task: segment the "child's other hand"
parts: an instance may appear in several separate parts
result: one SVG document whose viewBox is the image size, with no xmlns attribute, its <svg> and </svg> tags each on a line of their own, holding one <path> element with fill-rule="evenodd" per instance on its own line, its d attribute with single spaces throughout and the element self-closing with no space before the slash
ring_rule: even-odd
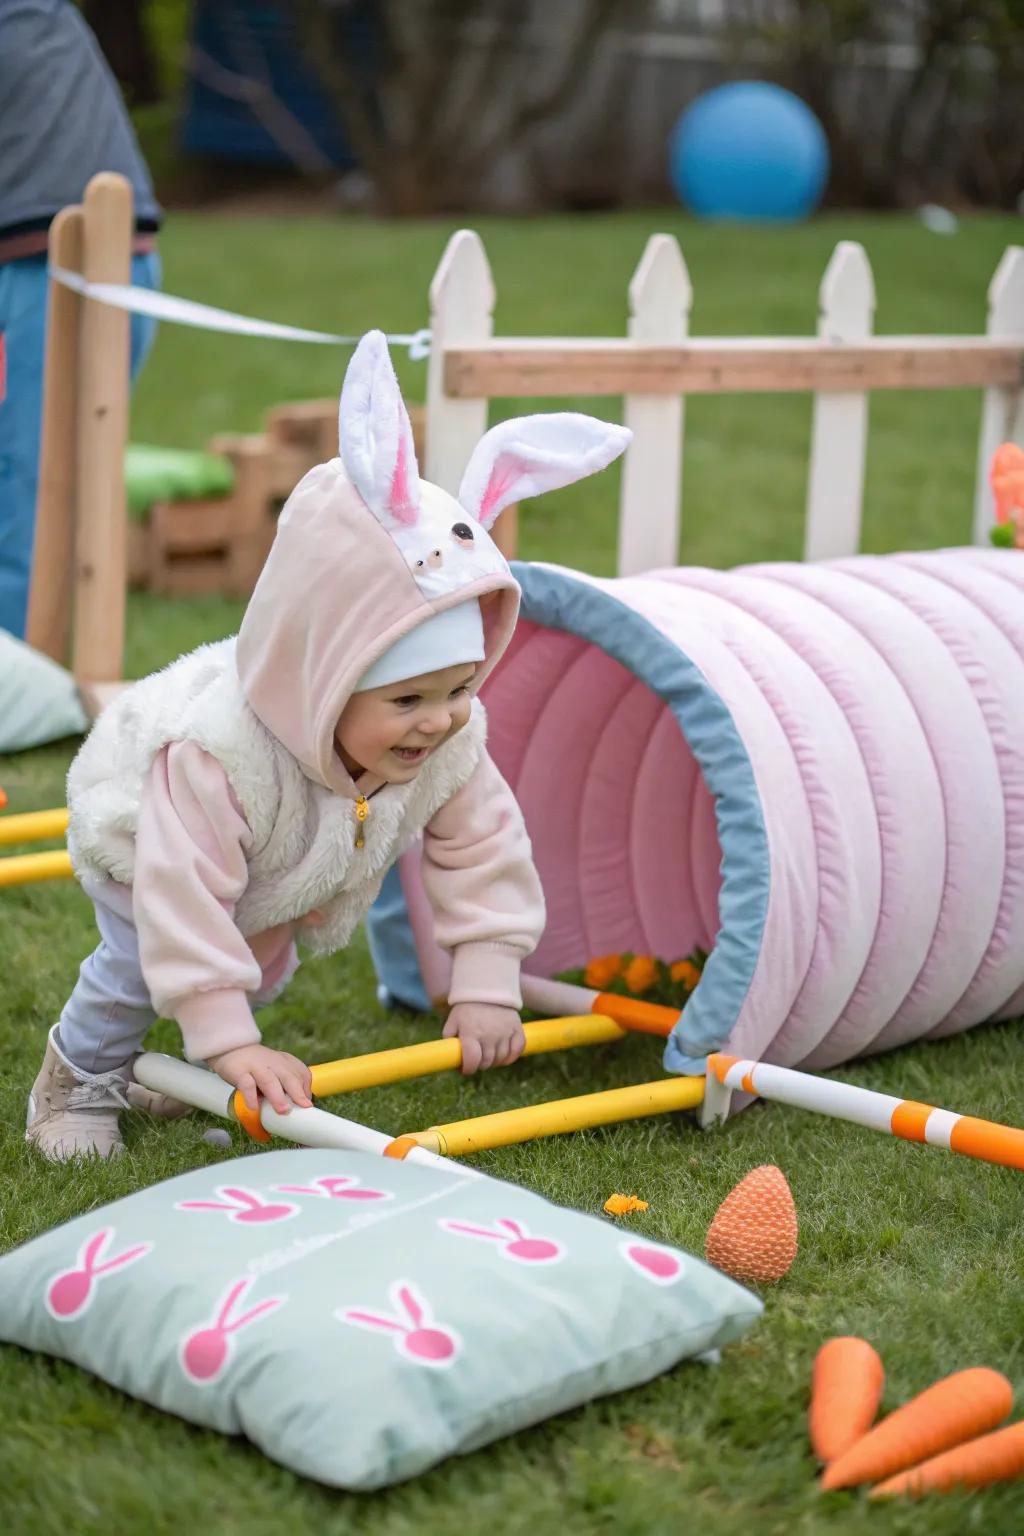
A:
<svg viewBox="0 0 1024 1536">
<path fill-rule="evenodd" d="M 208 1059 L 208 1065 L 226 1081 L 239 1089 L 248 1107 L 255 1111 L 258 1106 L 257 1094 L 261 1093 L 278 1113 L 287 1114 L 294 1105 L 301 1108 L 312 1107 L 310 1069 L 298 1059 L 288 1053 L 271 1049 L 261 1044 L 253 1044 L 227 1051 Z"/>
<path fill-rule="evenodd" d="M 521 1019 L 515 1009 L 489 1004 L 458 1003 L 452 1008 L 443 1031 L 444 1038 L 458 1037 L 462 1045 L 462 1071 L 465 1076 L 496 1065 L 509 1065 L 521 1055 L 526 1043 Z"/>
</svg>

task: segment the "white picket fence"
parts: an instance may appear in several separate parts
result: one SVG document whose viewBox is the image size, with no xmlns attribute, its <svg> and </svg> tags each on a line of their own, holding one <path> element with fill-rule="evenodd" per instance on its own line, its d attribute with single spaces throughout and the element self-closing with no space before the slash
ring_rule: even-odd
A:
<svg viewBox="0 0 1024 1536">
<path fill-rule="evenodd" d="M 620 395 L 634 436 L 623 466 L 619 513 L 618 568 L 620 576 L 677 563 L 682 505 L 685 396 L 694 393 L 810 390 L 814 395 L 807 487 L 804 557 L 813 561 L 855 554 L 860 545 L 870 389 L 979 387 L 983 392 L 973 523 L 973 541 L 986 545 L 994 513 L 987 472 L 992 453 L 1003 440 L 1024 443 L 1024 247 L 1008 247 L 989 286 L 985 336 L 874 336 L 875 291 L 870 262 L 858 242 L 839 242 L 820 284 L 818 336 L 803 338 L 689 338 L 692 286 L 680 246 L 670 234 L 652 235 L 628 287 L 628 335 L 606 339 L 494 337 L 495 286 L 483 244 L 476 232 L 465 230 L 451 237 L 430 287 L 432 345 L 427 384 L 427 478 L 455 492 L 472 448 L 487 425 L 488 401 L 499 396 Z M 506 524 L 499 541 L 508 555 L 516 552 L 515 524 Z"/>
</svg>

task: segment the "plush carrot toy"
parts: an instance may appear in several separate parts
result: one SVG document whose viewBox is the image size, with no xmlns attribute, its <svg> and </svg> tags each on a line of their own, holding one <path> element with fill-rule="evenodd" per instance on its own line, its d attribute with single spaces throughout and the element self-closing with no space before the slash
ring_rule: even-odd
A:
<svg viewBox="0 0 1024 1536">
<path fill-rule="evenodd" d="M 1019 446 L 1013 443 L 1005 443 L 996 450 L 990 466 L 990 482 L 995 502 L 997 525 L 1012 525 L 1016 547 L 1024 546 L 1024 453 Z"/>
<path fill-rule="evenodd" d="M 902 1494 L 916 1498 L 933 1491 L 946 1491 L 953 1488 L 978 1488 L 992 1483 L 1013 1480 L 1024 1475 L 1024 1423 L 1015 1423 L 1004 1428 L 961 1444 L 881 1483 L 869 1492 L 872 1499 Z"/>
<path fill-rule="evenodd" d="M 868 1431 L 875 1420 L 884 1384 L 884 1368 L 879 1355 L 869 1343 L 857 1337 L 843 1336 L 828 1340 L 817 1353 L 813 1366 L 811 1396 L 808 1419 L 811 1444 L 818 1459 L 827 1464 L 837 1459 Z"/>
<path fill-rule="evenodd" d="M 896 1411 L 858 1440 L 826 1469 L 821 1486 L 828 1491 L 868 1482 L 880 1481 L 994 1428 L 1010 1414 L 1013 1396 L 1012 1387 L 1004 1375 L 987 1368 L 970 1368 L 940 1380 Z"/>
</svg>

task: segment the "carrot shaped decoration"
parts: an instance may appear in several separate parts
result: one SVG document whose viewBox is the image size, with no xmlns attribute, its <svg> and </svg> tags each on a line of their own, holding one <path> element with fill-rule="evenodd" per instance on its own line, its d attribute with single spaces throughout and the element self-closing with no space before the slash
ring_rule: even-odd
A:
<svg viewBox="0 0 1024 1536">
<path fill-rule="evenodd" d="M 827 1464 L 841 1456 L 872 1427 L 878 1410 L 884 1383 L 884 1369 L 880 1357 L 871 1345 L 861 1338 L 845 1336 L 828 1340 L 818 1352 L 813 1365 L 811 1396 L 808 1420 L 811 1444 L 817 1458 Z"/>
<path fill-rule="evenodd" d="M 865 1434 L 827 1468 L 821 1483 L 823 1489 L 830 1490 L 883 1480 L 998 1426 L 1011 1412 L 1013 1394 L 1011 1384 L 1002 1374 L 987 1368 L 971 1368 L 941 1379 Z"/>
<path fill-rule="evenodd" d="M 1024 1423 L 1016 1423 L 957 1446 L 885 1481 L 871 1490 L 870 1497 L 874 1499 L 903 1494 L 912 1497 L 919 1497 L 926 1493 L 956 1488 L 973 1489 L 993 1483 L 1013 1480 L 1024 1475 Z"/>
</svg>

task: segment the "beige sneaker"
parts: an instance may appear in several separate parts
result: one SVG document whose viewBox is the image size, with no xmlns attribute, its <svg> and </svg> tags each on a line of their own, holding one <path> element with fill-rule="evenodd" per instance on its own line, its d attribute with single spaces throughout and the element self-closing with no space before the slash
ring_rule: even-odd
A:
<svg viewBox="0 0 1024 1536">
<path fill-rule="evenodd" d="M 118 1123 L 119 1112 L 129 1106 L 127 1091 L 131 1071 L 127 1065 L 117 1071 L 94 1075 L 82 1073 L 64 1057 L 55 1040 L 57 1029 L 54 1025 L 49 1034 L 44 1060 L 29 1096 L 26 1133 L 26 1140 L 50 1161 L 61 1162 L 79 1156 L 93 1155 L 105 1158 L 119 1154 L 123 1149 Z"/>
</svg>

